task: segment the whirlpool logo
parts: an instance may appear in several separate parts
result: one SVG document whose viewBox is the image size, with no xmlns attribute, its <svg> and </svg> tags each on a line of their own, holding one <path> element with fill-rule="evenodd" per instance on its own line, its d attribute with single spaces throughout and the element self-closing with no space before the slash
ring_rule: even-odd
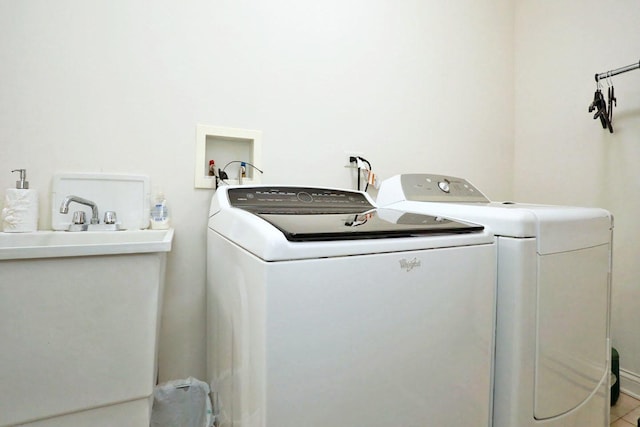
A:
<svg viewBox="0 0 640 427">
<path fill-rule="evenodd" d="M 403 259 L 399 260 L 400 266 L 403 269 L 408 272 L 415 268 L 420 267 L 421 265 L 421 261 L 416 258 L 409 260 L 403 258 Z"/>
</svg>

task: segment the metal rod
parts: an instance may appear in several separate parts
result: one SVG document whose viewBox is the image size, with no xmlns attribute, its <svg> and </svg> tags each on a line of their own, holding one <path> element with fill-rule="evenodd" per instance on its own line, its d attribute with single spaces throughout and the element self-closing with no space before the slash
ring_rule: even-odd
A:
<svg viewBox="0 0 640 427">
<path fill-rule="evenodd" d="M 596 82 L 597 82 L 602 79 L 613 76 L 640 68 L 640 62 L 636 63 L 623 67 L 617 69 L 611 70 L 607 72 L 596 74 L 595 77 Z"/>
</svg>

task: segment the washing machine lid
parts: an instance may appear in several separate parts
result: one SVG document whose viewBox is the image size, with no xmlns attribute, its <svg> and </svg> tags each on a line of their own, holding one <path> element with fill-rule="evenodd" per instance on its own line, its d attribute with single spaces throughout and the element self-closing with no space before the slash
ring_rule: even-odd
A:
<svg viewBox="0 0 640 427">
<path fill-rule="evenodd" d="M 460 221 L 436 220 L 434 215 L 413 215 L 393 209 L 371 209 L 375 206 L 367 193 L 347 190 L 305 187 L 275 186 L 247 187 L 243 186 L 225 186 L 219 188 L 212 197 L 208 221 L 209 237 L 220 236 L 265 261 L 283 261 L 384 253 L 481 245 L 495 245 L 494 235 L 481 226 Z M 258 196 L 262 199 L 269 199 L 256 203 Z M 289 199 L 289 206 L 284 201 L 285 197 Z M 290 233 L 287 238 L 283 229 Z M 272 207 L 263 208 L 264 203 Z"/>
<path fill-rule="evenodd" d="M 441 234 L 456 234 L 476 232 L 483 230 L 483 226 L 432 215 L 400 212 L 396 210 L 384 209 L 376 210 L 363 193 L 353 191 L 304 187 L 238 187 L 227 191 L 230 206 L 248 211 L 268 222 L 282 232 L 287 240 L 296 242 L 407 237 Z"/>
</svg>

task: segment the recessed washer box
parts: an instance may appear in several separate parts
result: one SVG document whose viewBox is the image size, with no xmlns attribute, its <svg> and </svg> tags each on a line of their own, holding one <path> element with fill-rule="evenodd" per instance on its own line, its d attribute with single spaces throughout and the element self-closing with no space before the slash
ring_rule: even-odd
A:
<svg viewBox="0 0 640 427">
<path fill-rule="evenodd" d="M 196 147 L 195 188 L 215 189 L 215 182 L 214 177 L 209 175 L 209 161 L 214 159 L 216 169 L 224 169 L 229 178 L 223 181 L 228 184 L 238 184 L 238 172 L 241 162 L 247 163 L 246 172 L 247 176 L 243 179 L 243 183 L 249 185 L 259 184 L 261 180 L 261 145 L 262 131 L 221 127 L 197 124 Z"/>
</svg>

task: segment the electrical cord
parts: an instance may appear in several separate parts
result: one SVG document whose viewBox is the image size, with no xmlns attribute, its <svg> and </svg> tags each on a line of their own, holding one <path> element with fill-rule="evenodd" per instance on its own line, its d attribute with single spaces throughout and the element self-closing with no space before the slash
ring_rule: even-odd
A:
<svg viewBox="0 0 640 427">
<path fill-rule="evenodd" d="M 221 169 L 219 169 L 219 180 L 223 183 L 227 185 L 229 185 L 226 181 L 227 178 L 228 180 L 228 176 L 225 171 L 228 166 L 234 163 L 243 163 L 246 165 L 251 167 L 256 170 L 262 174 L 264 173 L 263 171 L 251 163 L 244 161 L 234 160 L 229 162 Z M 216 187 L 217 189 L 217 184 Z"/>
<path fill-rule="evenodd" d="M 368 189 L 369 183 L 369 174 L 372 173 L 372 167 L 371 163 L 367 160 L 361 157 L 359 157 L 360 159 L 368 165 L 367 175 L 367 179 L 364 191 L 365 193 Z"/>
<path fill-rule="evenodd" d="M 361 179 L 360 177 L 362 170 L 367 171 L 366 182 L 364 190 L 365 193 L 368 189 L 369 181 L 370 181 L 369 176 L 373 170 L 371 163 L 366 159 L 360 156 L 350 156 L 350 162 L 353 163 L 355 162 L 358 170 L 357 175 L 357 190 L 360 191 L 361 184 L 360 183 Z M 360 162 L 367 163 L 368 169 L 360 166 Z"/>
</svg>

